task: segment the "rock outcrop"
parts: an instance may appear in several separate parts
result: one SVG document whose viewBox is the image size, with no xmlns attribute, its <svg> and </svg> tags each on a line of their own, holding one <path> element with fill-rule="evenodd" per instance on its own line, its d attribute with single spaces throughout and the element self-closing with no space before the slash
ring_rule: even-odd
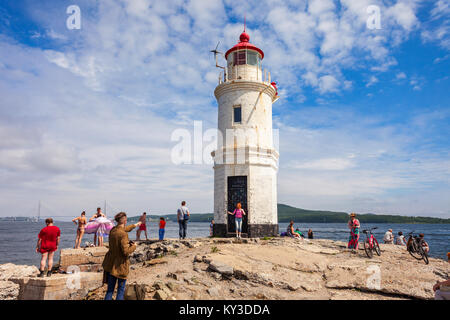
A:
<svg viewBox="0 0 450 320">
<path fill-rule="evenodd" d="M 392 245 L 380 245 L 382 254 L 369 260 L 362 249 L 352 253 L 346 249 L 346 243 L 332 240 L 300 240 L 288 238 L 258 239 L 230 239 L 203 238 L 185 240 L 139 241 L 136 252 L 130 258 L 132 265 L 128 280 L 127 299 L 156 299 L 160 300 L 191 299 L 369 299 L 433 299 L 434 295 L 432 288 L 436 281 L 441 281 L 449 277 L 450 264 L 443 260 L 431 258 L 428 265 L 411 257 L 404 247 Z M 0 298 L 10 299 L 19 295 L 17 285 L 21 281 L 15 280 L 16 273 L 32 276 L 38 272 L 37 268 L 27 267 L 15 272 L 17 266 L 3 267 L 0 278 Z M 93 288 L 87 295 L 88 280 L 84 292 L 78 291 L 70 297 L 74 299 L 103 299 L 107 287 L 99 285 L 101 272 L 86 272 L 85 275 L 98 274 L 91 279 L 89 290 Z M 94 254 L 80 251 L 84 258 L 75 257 L 74 253 L 67 251 L 64 256 L 72 256 L 74 261 L 84 264 L 87 260 L 98 264 Z M 96 254 L 100 256 L 100 249 Z"/>
<path fill-rule="evenodd" d="M 10 263 L 0 265 L 0 300 L 18 300 L 20 293 L 20 284 L 10 280 L 14 279 L 23 278 L 28 278 L 39 274 L 38 268 L 34 266 L 21 265 L 17 265 Z"/>
</svg>

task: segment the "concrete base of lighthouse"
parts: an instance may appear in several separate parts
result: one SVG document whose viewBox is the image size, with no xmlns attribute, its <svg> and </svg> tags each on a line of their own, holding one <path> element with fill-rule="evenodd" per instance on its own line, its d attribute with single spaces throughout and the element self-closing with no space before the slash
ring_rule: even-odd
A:
<svg viewBox="0 0 450 320">
<path fill-rule="evenodd" d="M 247 214 L 243 217 L 242 226 L 242 237 L 261 237 L 278 235 L 278 222 L 276 194 L 277 184 L 276 175 L 278 154 L 274 149 L 266 150 L 259 148 L 246 147 L 242 152 L 244 161 L 240 164 L 226 164 L 223 160 L 227 154 L 236 154 L 240 148 L 230 148 L 222 149 L 226 152 L 212 152 L 215 161 L 214 172 L 215 187 L 214 192 L 214 219 L 213 236 L 222 237 L 236 237 L 235 217 L 226 212 L 233 212 L 238 202 Z"/>
<path fill-rule="evenodd" d="M 256 238 L 270 236 L 277 236 L 279 232 L 278 224 L 248 224 L 248 232 L 242 234 L 242 237 Z M 213 228 L 213 236 L 218 237 L 236 237 L 236 233 L 228 232 L 228 228 L 227 224 L 215 224 Z"/>
</svg>

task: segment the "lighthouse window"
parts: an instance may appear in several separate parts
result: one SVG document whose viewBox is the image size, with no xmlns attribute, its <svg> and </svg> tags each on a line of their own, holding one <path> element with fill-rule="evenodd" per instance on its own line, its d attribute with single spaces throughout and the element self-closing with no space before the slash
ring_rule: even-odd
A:
<svg viewBox="0 0 450 320">
<path fill-rule="evenodd" d="M 250 50 L 247 54 L 247 64 L 256 66 L 257 64 L 258 66 L 258 54 L 256 52 L 252 52 Z"/>
<path fill-rule="evenodd" d="M 233 112 L 234 110 L 234 123 L 241 123 L 242 116 L 241 111 L 241 106 L 235 106 Z"/>
<path fill-rule="evenodd" d="M 246 58 L 245 51 L 236 51 L 238 52 L 234 52 L 234 65 L 241 65 L 246 64 Z"/>
</svg>

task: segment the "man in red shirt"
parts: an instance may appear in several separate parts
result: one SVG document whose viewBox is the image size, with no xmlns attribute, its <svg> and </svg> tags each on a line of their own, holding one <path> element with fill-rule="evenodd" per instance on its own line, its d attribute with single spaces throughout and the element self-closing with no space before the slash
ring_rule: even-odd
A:
<svg viewBox="0 0 450 320">
<path fill-rule="evenodd" d="M 40 232 L 38 236 L 38 240 L 36 248 L 36 252 L 41 253 L 42 255 L 40 265 L 40 272 L 39 277 L 43 277 L 47 260 L 48 260 L 48 266 L 47 277 L 51 276 L 51 272 L 53 265 L 53 258 L 55 252 L 58 248 L 60 240 L 60 229 L 56 226 L 53 225 L 53 219 L 48 217 L 45 221 L 47 226 L 43 228 Z"/>
</svg>

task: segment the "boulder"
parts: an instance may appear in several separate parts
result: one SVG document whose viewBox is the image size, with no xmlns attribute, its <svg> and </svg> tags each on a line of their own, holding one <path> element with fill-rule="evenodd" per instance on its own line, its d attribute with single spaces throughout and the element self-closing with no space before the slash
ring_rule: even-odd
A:
<svg viewBox="0 0 450 320">
<path fill-rule="evenodd" d="M 9 281 L 0 281 L 0 301 L 3 300 L 17 300 L 19 296 L 20 288 L 19 284 Z"/>
<path fill-rule="evenodd" d="M 169 297 L 168 296 L 165 291 L 161 290 L 157 290 L 155 293 L 154 298 L 158 300 L 165 300 Z"/>
<path fill-rule="evenodd" d="M 214 288 L 209 288 L 207 289 L 207 293 L 211 296 L 215 297 L 219 296 L 219 292 L 217 288 L 213 287 Z"/>
<path fill-rule="evenodd" d="M 11 263 L 6 263 L 8 264 L 4 264 L 0 265 L 0 280 L 4 280 L 5 281 L 10 279 L 11 278 L 17 278 L 30 277 L 35 276 L 39 274 L 39 269 L 35 266 L 20 265 L 16 265 Z"/>
<path fill-rule="evenodd" d="M 232 276 L 233 274 L 233 267 L 230 266 L 218 261 L 211 261 L 209 265 L 209 268 L 213 271 L 221 274 L 225 276 Z"/>
</svg>

